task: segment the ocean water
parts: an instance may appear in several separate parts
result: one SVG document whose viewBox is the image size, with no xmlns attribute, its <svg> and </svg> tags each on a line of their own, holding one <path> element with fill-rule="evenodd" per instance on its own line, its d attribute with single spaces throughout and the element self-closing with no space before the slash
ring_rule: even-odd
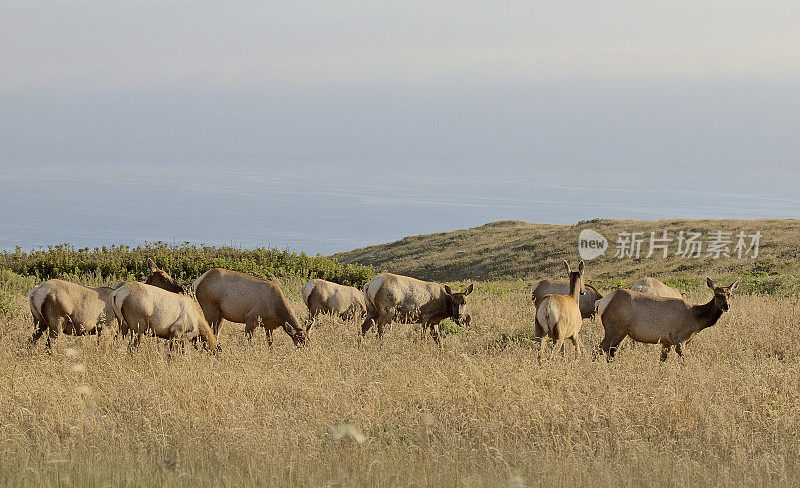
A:
<svg viewBox="0 0 800 488">
<path fill-rule="evenodd" d="M 315 161 L 289 161 L 245 164 L 226 162 L 199 164 L 190 162 L 27 164 L 5 164 L 0 181 L 0 249 L 13 250 L 17 245 L 26 250 L 50 244 L 69 243 L 79 247 L 118 244 L 138 245 L 148 241 L 251 247 L 270 246 L 316 254 L 329 254 L 418 234 L 467 228 L 498 220 L 519 219 L 533 222 L 566 224 L 593 218 L 657 219 L 668 218 L 797 218 L 800 214 L 799 176 L 790 172 L 763 176 L 735 174 L 709 170 L 704 175 L 691 168 L 661 172 L 648 168 L 559 167 L 492 164 L 414 163 L 383 161 L 351 161 L 344 163 L 322 159 Z"/>
</svg>

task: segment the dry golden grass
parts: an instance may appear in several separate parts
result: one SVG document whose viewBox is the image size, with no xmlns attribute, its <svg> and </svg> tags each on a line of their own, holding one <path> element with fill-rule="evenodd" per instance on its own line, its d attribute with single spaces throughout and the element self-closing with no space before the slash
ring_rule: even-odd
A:
<svg viewBox="0 0 800 488">
<path fill-rule="evenodd" d="M 105 337 L 99 348 L 93 338 L 60 338 L 51 357 L 40 344 L 32 353 L 22 347 L 32 330 L 23 288 L 15 289 L 11 304 L 16 317 L 1 326 L 0 349 L 0 484 L 7 486 L 201 485 L 206 486 L 604 486 L 791 485 L 800 475 L 797 433 L 800 427 L 800 315 L 797 299 L 739 296 L 717 326 L 698 335 L 681 361 L 675 355 L 661 365 L 657 346 L 629 347 L 612 363 L 586 356 L 575 359 L 570 345 L 565 358 L 539 363 L 531 338 L 533 310 L 522 285 L 481 284 L 469 300 L 473 329 L 446 337 L 441 351 L 430 340 L 420 341 L 415 326 L 394 325 L 379 346 L 373 334 L 359 347 L 356 324 L 322 318 L 311 346 L 298 352 L 283 332 L 269 350 L 260 331 L 249 345 L 240 326 L 225 323 L 221 337 L 225 351 L 221 359 L 190 349 L 169 359 L 164 342 L 151 338 L 131 354 L 125 342 Z M 600 324 L 586 320 L 580 337 L 590 351 L 601 340 Z M 301 312 L 303 303 L 291 292 L 292 303 Z"/>
</svg>

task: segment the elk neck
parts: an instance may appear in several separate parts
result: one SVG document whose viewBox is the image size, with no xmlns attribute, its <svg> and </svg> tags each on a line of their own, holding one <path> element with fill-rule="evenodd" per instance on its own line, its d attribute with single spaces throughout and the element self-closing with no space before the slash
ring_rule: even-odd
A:
<svg viewBox="0 0 800 488">
<path fill-rule="evenodd" d="M 711 299 L 708 303 L 700 305 L 695 305 L 693 308 L 694 315 L 697 320 L 697 331 L 714 326 L 724 312 L 715 305 L 715 295 Z"/>
</svg>

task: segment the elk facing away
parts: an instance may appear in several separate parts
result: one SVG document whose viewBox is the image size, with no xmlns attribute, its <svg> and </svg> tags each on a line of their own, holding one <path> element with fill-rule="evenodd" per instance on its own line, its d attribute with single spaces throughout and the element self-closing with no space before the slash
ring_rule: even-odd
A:
<svg viewBox="0 0 800 488">
<path fill-rule="evenodd" d="M 723 313 L 729 310 L 729 300 L 738 285 L 738 280 L 728 287 L 716 286 L 711 279 L 707 277 L 707 286 L 714 291 L 714 295 L 709 302 L 699 305 L 692 305 L 681 299 L 658 297 L 649 294 L 623 289 L 616 290 L 599 302 L 598 310 L 605 332 L 601 345 L 602 350 L 612 358 L 621 341 L 627 336 L 639 342 L 662 345 L 661 361 L 665 361 L 671 348 L 675 346 L 676 354 L 682 356 L 682 345 L 694 335 L 706 328 L 714 326 Z"/>
<path fill-rule="evenodd" d="M 550 355 L 551 360 L 557 350 L 563 350 L 565 340 L 570 338 L 576 350 L 576 354 L 581 354 L 581 349 L 578 338 L 583 319 L 580 308 L 580 295 L 585 293 L 584 274 L 584 262 L 580 261 L 578 272 L 572 271 L 568 263 L 564 261 L 565 266 L 569 280 L 569 295 L 548 295 L 543 298 L 536 311 L 535 328 L 535 335 L 540 341 L 540 359 L 543 355 L 546 343 L 546 337 L 550 337 L 556 343 Z"/>
<path fill-rule="evenodd" d="M 333 313 L 344 319 L 362 316 L 366 310 L 364 294 L 355 287 L 343 285 L 316 278 L 311 280 L 302 287 L 301 292 L 303 299 L 310 311 L 310 319 L 313 320 L 319 313 Z"/>
<path fill-rule="evenodd" d="M 111 287 L 91 287 L 56 279 L 52 279 L 35 286 L 29 295 L 29 302 L 34 322 L 34 332 L 28 344 L 34 345 L 44 332 L 49 329 L 47 349 L 51 347 L 51 341 L 61 333 L 78 336 L 97 333 L 99 342 L 102 329 L 113 324 L 115 317 L 110 298 L 113 291 L 120 287 L 122 283 L 115 284 Z M 183 287 L 177 283 L 166 273 L 158 268 L 152 260 L 148 258 L 148 267 L 151 271 L 146 283 L 177 293 L 183 293 Z M 128 329 L 124 323 L 119 323 L 120 329 L 125 335 Z"/>
<path fill-rule="evenodd" d="M 29 303 L 34 322 L 34 332 L 28 343 L 32 347 L 47 329 L 48 331 L 47 349 L 51 349 L 51 342 L 61 333 L 78 336 L 89 334 L 97 334 L 99 343 L 102 328 L 112 325 L 115 317 L 110 302 L 110 295 L 119 284 L 114 287 L 99 287 L 93 288 L 74 283 L 56 279 L 50 279 L 33 288 L 29 294 Z"/>
<path fill-rule="evenodd" d="M 570 295 L 569 283 L 561 283 L 549 280 L 541 280 L 532 289 L 532 298 L 537 309 L 546 295 Z M 582 318 L 593 318 L 595 315 L 595 305 L 597 301 L 603 298 L 602 294 L 592 286 L 584 282 L 585 292 L 580 295 L 579 304 Z"/>
<path fill-rule="evenodd" d="M 155 336 L 171 340 L 171 344 L 177 341 L 182 343 L 199 337 L 204 341 L 208 349 L 215 352 L 218 350 L 218 343 L 197 302 L 189 296 L 170 292 L 150 285 L 136 282 L 129 282 L 122 285 L 111 294 L 111 302 L 116 316 L 120 323 L 125 323 L 135 337 L 133 347 L 138 346 L 144 333 L 151 331 Z"/>
</svg>

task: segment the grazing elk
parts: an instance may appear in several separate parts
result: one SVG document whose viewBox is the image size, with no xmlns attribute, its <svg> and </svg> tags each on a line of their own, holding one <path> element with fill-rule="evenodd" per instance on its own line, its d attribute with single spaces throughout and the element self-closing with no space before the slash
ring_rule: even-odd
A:
<svg viewBox="0 0 800 488">
<path fill-rule="evenodd" d="M 738 285 L 738 280 L 728 287 L 716 286 L 711 279 L 707 277 L 707 286 L 715 292 L 710 301 L 700 305 L 691 305 L 682 299 L 659 297 L 635 291 L 622 289 L 616 290 L 599 302 L 598 311 L 606 334 L 600 345 L 602 350 L 612 358 L 619 344 L 627 335 L 638 342 L 662 345 L 661 361 L 665 361 L 672 346 L 678 355 L 682 357 L 682 345 L 693 336 L 702 330 L 715 325 L 723 313 L 729 310 L 729 300 Z"/>
<path fill-rule="evenodd" d="M 211 326 L 214 333 L 218 335 L 222 319 L 237 323 L 244 323 L 247 336 L 251 338 L 256 327 L 260 325 L 265 328 L 267 344 L 271 346 L 273 340 L 272 331 L 280 326 L 289 335 L 296 346 L 304 345 L 308 342 L 311 326 L 304 328 L 293 312 L 279 286 L 272 282 L 256 278 L 239 272 L 218 268 L 214 268 L 206 272 L 193 282 L 192 286 L 206 319 Z"/>
<path fill-rule="evenodd" d="M 34 331 L 28 345 L 33 347 L 45 331 L 49 329 L 47 347 L 50 351 L 52 341 L 61 333 L 77 336 L 89 334 L 97 334 L 99 343 L 102 329 L 113 324 L 115 315 L 110 304 L 110 295 L 120 284 L 109 287 L 90 287 L 53 278 L 34 287 L 29 294 L 29 303 L 34 322 Z"/>
<path fill-rule="evenodd" d="M 384 273 L 378 275 L 365 285 L 364 290 L 367 308 L 367 315 L 361 327 L 361 336 L 365 335 L 373 323 L 377 324 L 377 337 L 382 337 L 384 327 L 394 320 L 403 323 L 422 323 L 422 334 L 428 328 L 435 342 L 440 343 L 438 324 L 446 318 L 451 318 L 460 326 L 467 296 L 473 291 L 474 285 L 470 284 L 464 292 L 455 293 L 447 286 L 389 273 Z M 469 316 L 465 316 L 465 322 L 469 322 Z"/>
<path fill-rule="evenodd" d="M 48 328 L 48 350 L 52 341 L 61 333 L 73 335 L 97 334 L 99 343 L 102 328 L 112 325 L 115 320 L 115 316 L 110 299 L 111 293 L 122 285 L 122 282 L 109 287 L 91 287 L 56 279 L 51 279 L 36 286 L 29 294 L 29 302 L 34 322 L 34 332 L 29 342 L 32 347 Z M 166 273 L 158 268 L 152 260 L 148 258 L 148 266 L 151 272 L 147 279 L 147 283 L 177 293 L 183 293 L 183 288 Z M 119 323 L 120 330 L 125 334 L 127 330 L 125 323 Z"/>
<path fill-rule="evenodd" d="M 631 290 L 650 294 L 656 296 L 668 298 L 674 298 L 683 299 L 682 294 L 677 289 L 673 288 L 654 278 L 650 277 L 646 277 L 639 280 L 630 288 Z"/>
<path fill-rule="evenodd" d="M 537 309 L 546 295 L 571 295 L 569 283 L 561 283 L 549 280 L 541 280 L 532 288 L 532 299 Z M 579 306 L 582 318 L 593 318 L 595 315 L 595 303 L 604 296 L 595 288 L 584 282 L 585 292 L 580 295 Z"/>
<path fill-rule="evenodd" d="M 564 261 L 565 266 L 569 280 L 569 295 L 558 295 L 554 294 L 546 295 L 542 300 L 536 311 L 535 326 L 535 335 L 540 341 L 540 359 L 544 354 L 547 336 L 556 343 L 550 355 L 551 360 L 558 349 L 563 350 L 565 340 L 570 338 L 576 350 L 576 356 L 582 352 L 578 338 L 583 319 L 580 307 L 580 296 L 585 293 L 584 272 L 585 264 L 581 261 L 577 272 L 572 271 L 568 263 Z"/>
<path fill-rule="evenodd" d="M 158 287 L 136 282 L 129 282 L 123 284 L 111 293 L 111 303 L 115 314 L 120 323 L 125 323 L 134 336 L 133 347 L 138 346 L 144 334 L 149 331 L 158 337 L 170 340 L 171 347 L 176 341 L 182 344 L 187 340 L 201 338 L 209 350 L 216 352 L 219 346 L 217 340 L 208 324 L 198 303 L 192 297 L 167 291 Z"/>
<path fill-rule="evenodd" d="M 342 285 L 324 280 L 315 278 L 304 285 L 301 290 L 302 297 L 310 312 L 310 320 L 314 319 L 319 313 L 333 313 L 345 320 L 363 315 L 367 308 L 363 292 L 355 287 Z"/>
</svg>

